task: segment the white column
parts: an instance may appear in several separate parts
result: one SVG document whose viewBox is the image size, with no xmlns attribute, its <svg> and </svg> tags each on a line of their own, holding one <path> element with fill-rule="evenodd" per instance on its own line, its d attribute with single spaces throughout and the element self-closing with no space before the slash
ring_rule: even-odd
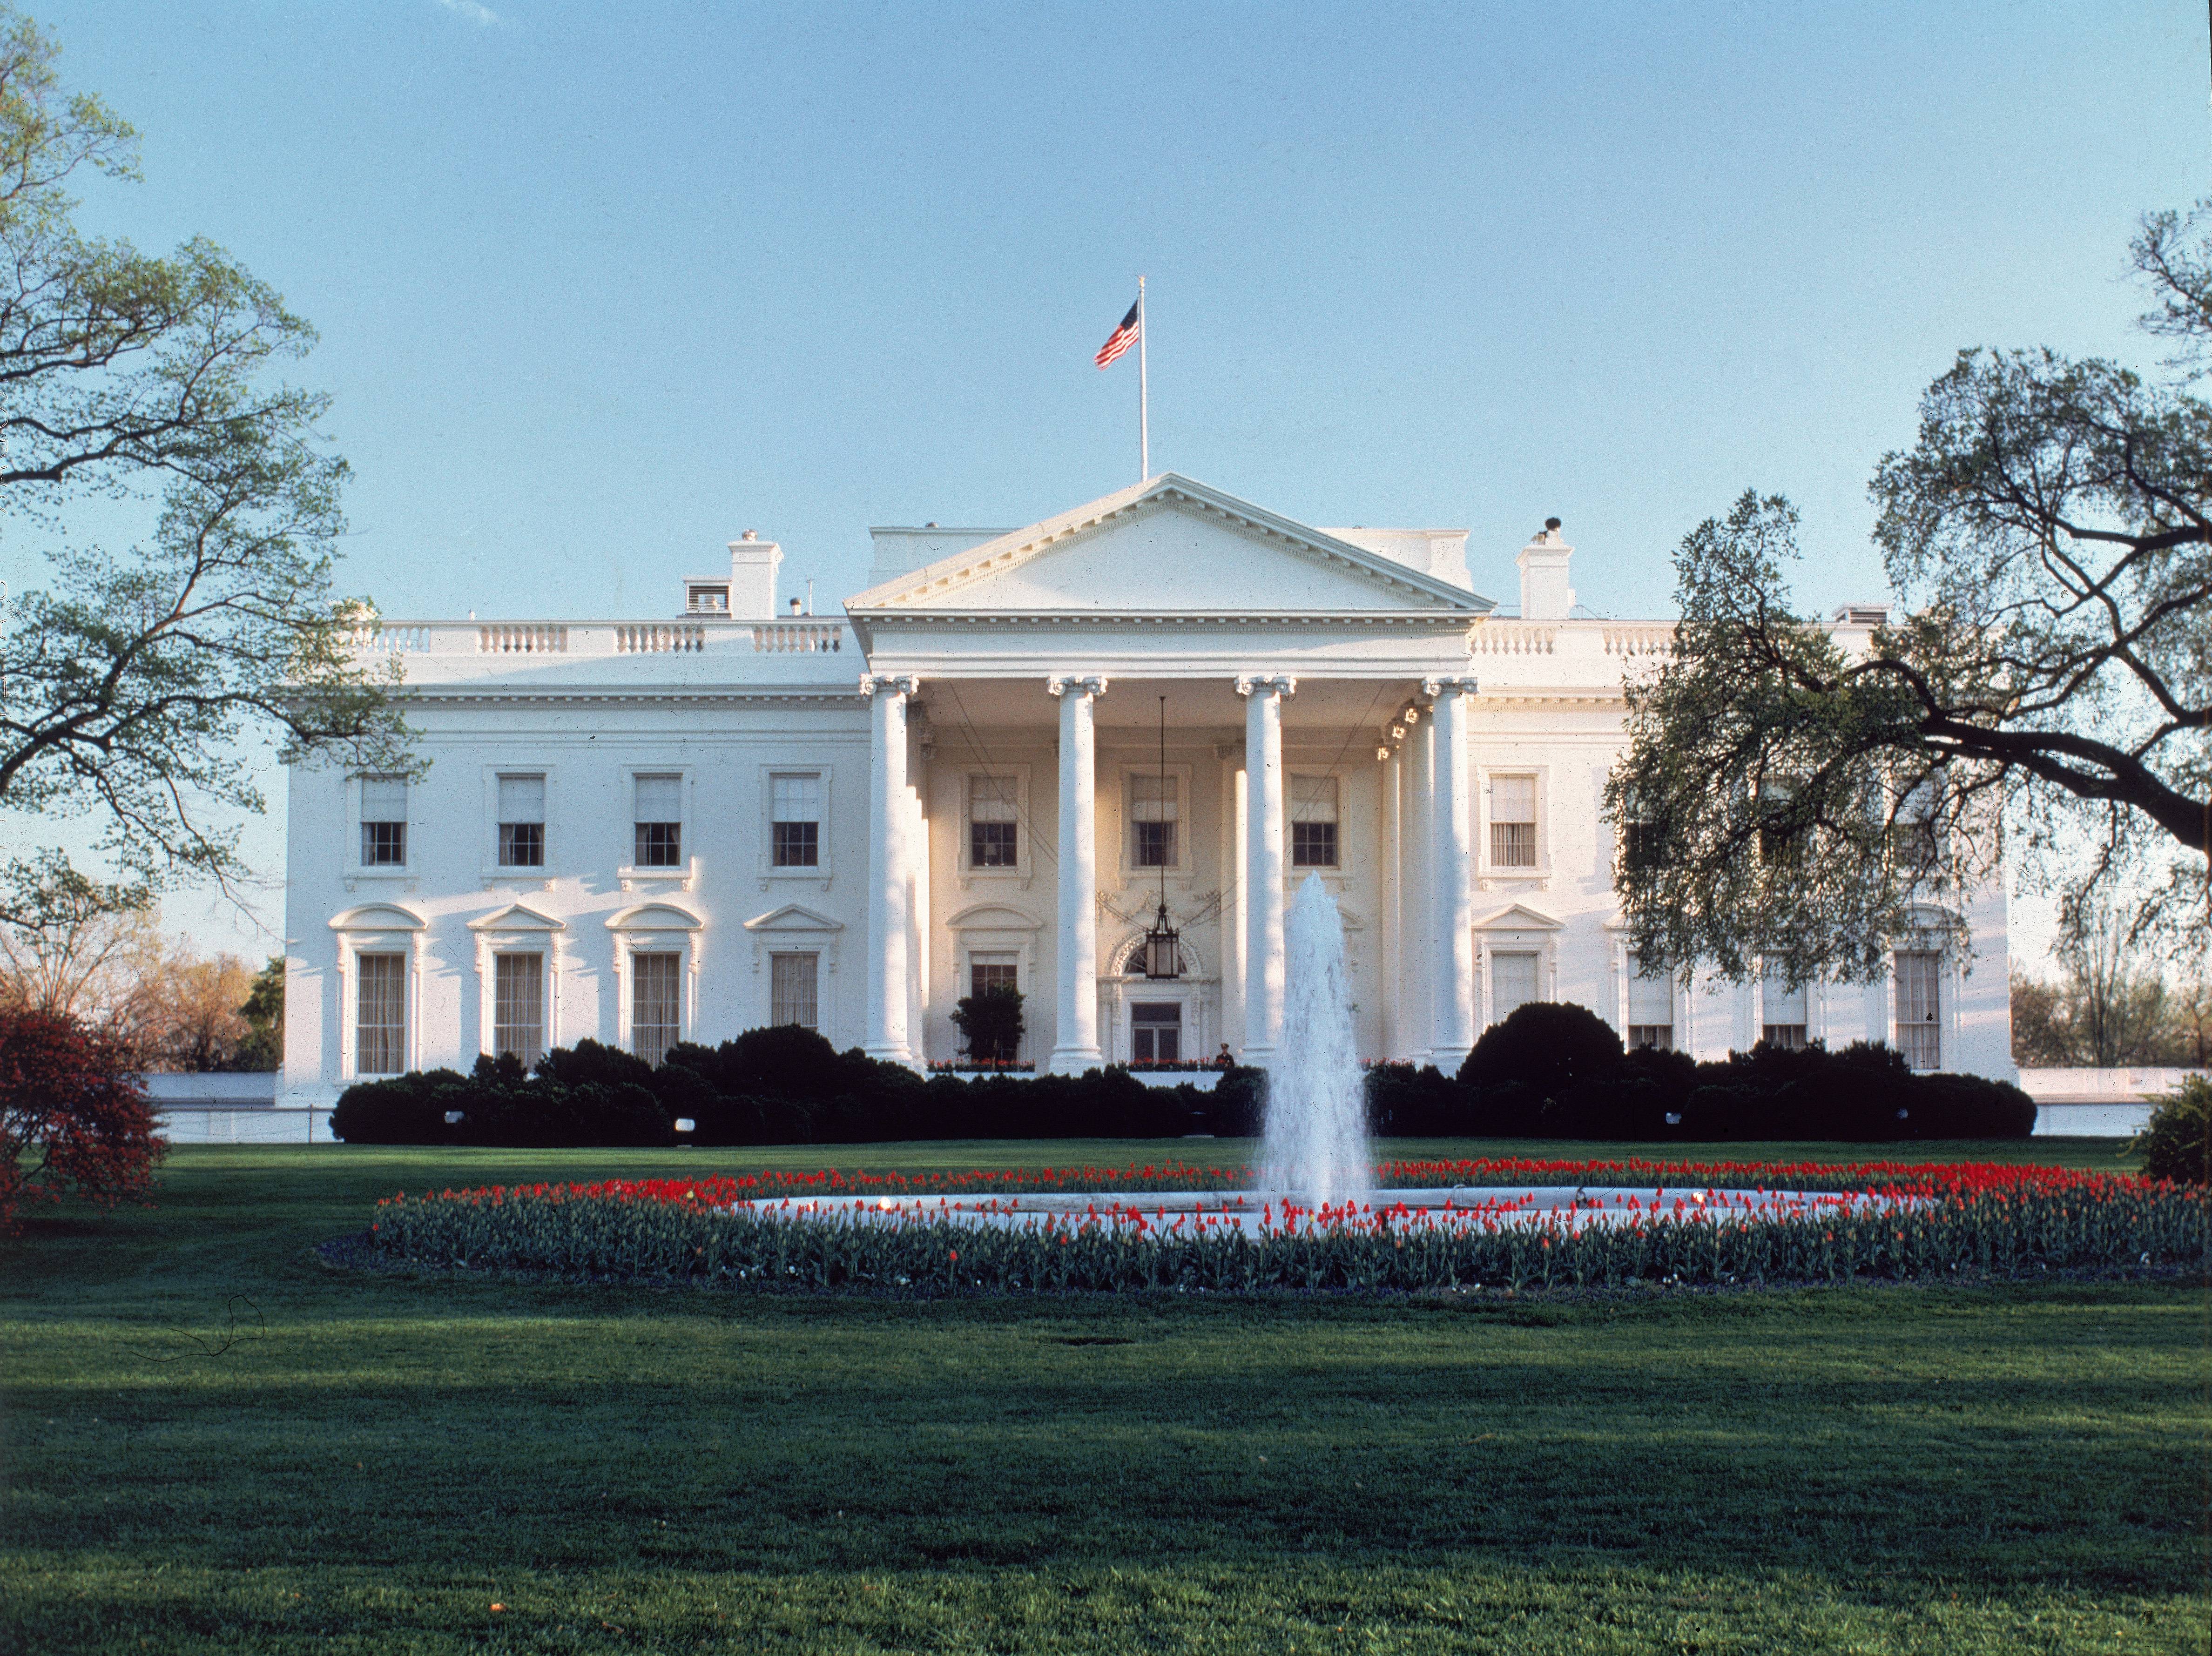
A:
<svg viewBox="0 0 2212 1656">
<path fill-rule="evenodd" d="M 1400 1008 L 1402 998 L 1401 976 L 1403 946 L 1403 822 L 1401 811 L 1403 761 L 1399 749 L 1391 745 L 1382 754 L 1379 773 L 1381 844 L 1380 928 L 1382 944 L 1376 978 L 1386 990 L 1380 1010 L 1381 1057 L 1402 1057 L 1407 1049 Z"/>
<path fill-rule="evenodd" d="M 1416 1063 L 1429 1062 L 1433 1048 L 1433 968 L 1438 930 L 1431 899 L 1433 721 L 1427 707 L 1417 706 L 1408 710 L 1402 817 L 1405 830 L 1405 847 L 1401 870 L 1403 922 L 1401 933 L 1401 1005 L 1405 1055 Z"/>
<path fill-rule="evenodd" d="M 1470 701 L 1478 687 L 1474 676 L 1457 676 L 1427 681 L 1423 688 L 1435 701 L 1433 828 L 1431 843 L 1434 881 L 1431 901 L 1441 930 L 1435 960 L 1436 981 L 1433 1061 L 1447 1074 L 1454 1073 L 1471 1049 L 1477 1034 L 1474 916 Z"/>
<path fill-rule="evenodd" d="M 1240 1050 L 1243 1043 L 1245 972 L 1246 799 L 1240 755 L 1217 749 L 1222 760 L 1224 840 L 1221 864 L 1224 872 L 1220 925 L 1222 1017 L 1220 1040 Z"/>
<path fill-rule="evenodd" d="M 1096 902 L 1095 701 L 1108 687 L 1102 677 L 1056 677 L 1048 682 L 1048 690 L 1060 700 L 1057 999 L 1054 1046 L 1046 1067 L 1053 1073 L 1078 1074 L 1103 1063 L 1097 1039 Z"/>
<path fill-rule="evenodd" d="M 907 808 L 908 974 L 910 986 L 908 1007 L 909 1052 L 916 1063 L 924 1065 L 927 1058 L 927 1015 L 931 974 L 930 886 L 931 872 L 929 825 L 920 789 L 911 785 L 905 791 Z"/>
<path fill-rule="evenodd" d="M 1246 762 L 1247 840 L 1245 883 L 1247 931 L 1244 1062 L 1263 1067 L 1271 1064 L 1280 1037 L 1285 987 L 1284 786 L 1281 757 L 1281 702 L 1296 690 L 1296 680 L 1287 676 L 1239 678 L 1235 688 L 1247 701 Z"/>
<path fill-rule="evenodd" d="M 872 736 L 870 784 L 867 998 L 865 1052 L 879 1061 L 913 1064 L 908 1035 L 908 877 L 906 862 L 908 794 L 907 701 L 920 688 L 915 677 L 869 676 L 860 679 L 860 694 L 872 699 Z"/>
</svg>

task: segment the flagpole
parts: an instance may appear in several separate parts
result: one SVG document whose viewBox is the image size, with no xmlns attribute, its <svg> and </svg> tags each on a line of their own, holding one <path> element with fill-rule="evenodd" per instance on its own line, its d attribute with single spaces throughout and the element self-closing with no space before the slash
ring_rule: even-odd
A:
<svg viewBox="0 0 2212 1656">
<path fill-rule="evenodd" d="M 1138 335 L 1139 351 L 1139 393 L 1140 482 L 1149 478 L 1148 383 L 1146 350 L 1148 332 L 1145 313 L 1145 277 L 1140 274 L 1139 280 L 1138 315 Z"/>
</svg>

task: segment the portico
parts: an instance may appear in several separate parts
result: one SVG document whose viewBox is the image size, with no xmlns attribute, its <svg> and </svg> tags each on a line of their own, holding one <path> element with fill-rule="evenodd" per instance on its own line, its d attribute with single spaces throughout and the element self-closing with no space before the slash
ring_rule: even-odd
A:
<svg viewBox="0 0 2212 1656">
<path fill-rule="evenodd" d="M 907 810 L 871 809 L 888 862 L 871 887 L 869 1052 L 915 1061 L 939 1045 L 951 1004 L 1002 964 L 957 941 L 953 960 L 918 969 L 927 1010 L 911 1039 L 874 983 L 910 971 L 912 893 L 961 907 L 980 889 L 1046 931 L 1041 877 L 1048 871 L 1051 994 L 1020 977 L 1040 1066 L 1067 1073 L 1132 1057 L 1139 1006 L 1157 1051 L 1168 1028 L 1179 1056 L 1208 1039 L 1265 1065 L 1281 1035 L 1285 904 L 1293 883 L 1320 874 L 1364 937 L 1374 1040 L 1384 1039 L 1385 1006 L 1410 991 L 1429 1004 L 1436 1057 L 1455 1064 L 1473 1041 L 1474 943 L 1449 922 L 1421 926 L 1427 949 L 1404 985 L 1384 981 L 1385 916 L 1469 913 L 1468 767 L 1400 760 L 1406 732 L 1429 740 L 1430 709 L 1463 739 L 1476 687 L 1468 640 L 1490 604 L 1431 572 L 1431 540 L 1421 539 L 1419 567 L 1268 514 L 1171 474 L 1056 520 L 984 541 L 880 584 L 847 605 L 874 670 L 867 682 L 906 684 L 895 713 L 877 688 L 871 801 L 908 792 Z M 1139 919 L 1164 901 L 1185 941 L 1174 990 L 1127 969 Z M 1417 820 L 1442 852 L 1410 869 L 1384 827 Z M 1013 815 L 1012 847 L 972 832 L 978 797 Z M 1172 589 L 1205 597 L 1202 607 L 1135 607 L 1129 598 Z"/>
</svg>

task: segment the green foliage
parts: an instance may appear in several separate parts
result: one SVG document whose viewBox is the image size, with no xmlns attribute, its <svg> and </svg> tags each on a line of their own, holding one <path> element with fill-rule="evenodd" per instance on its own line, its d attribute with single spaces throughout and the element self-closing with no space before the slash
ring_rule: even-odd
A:
<svg viewBox="0 0 2212 1656">
<path fill-rule="evenodd" d="M 2197 1075 L 2187 1077 L 2157 1104 L 2142 1132 L 2127 1145 L 2126 1153 L 2140 1156 L 2146 1176 L 2201 1186 L 2212 1182 L 2212 1078 Z"/>
<path fill-rule="evenodd" d="M 1789 599 L 1797 514 L 1785 500 L 1747 490 L 1727 517 L 1692 530 L 1675 558 L 1681 622 L 1673 653 L 1628 690 L 1630 749 L 1606 790 L 1606 812 L 1640 847 L 1615 870 L 1636 952 L 1674 966 L 1705 961 L 1737 980 L 1776 965 L 1793 981 L 1873 979 L 1900 941 L 1965 942 L 1957 894 L 1994 874 L 2001 830 L 2063 882 L 2069 927 L 2112 885 L 2146 884 L 2153 895 L 2129 906 L 2134 933 L 2180 944 L 2212 925 L 2203 854 L 2212 806 L 2212 407 L 2185 387 L 2211 359 L 2212 204 L 2185 218 L 2154 215 L 2133 251 L 2160 309 L 2146 324 L 2182 343 L 2179 380 L 2154 385 L 2107 361 L 2069 361 L 2047 350 L 1968 351 L 1923 397 L 1917 446 L 1884 458 L 1871 484 L 1887 573 L 1911 612 L 1848 648 Z"/>
<path fill-rule="evenodd" d="M 1006 1063 L 1015 1059 L 1024 1029 L 1024 995 L 1011 984 L 990 983 L 982 993 L 960 998 L 951 1014 L 951 1021 L 961 1034 L 967 1054 L 980 1063 Z"/>
<path fill-rule="evenodd" d="M 1612 1027 L 1589 1009 L 1571 1003 L 1531 1002 L 1516 1008 L 1503 1020 L 1486 1029 L 1460 1068 L 1456 1079 L 1464 1086 L 1496 1086 L 1517 1081 L 1546 1098 L 1557 1096 L 1578 1082 L 1609 1077 L 1624 1057 L 1621 1040 Z"/>
<path fill-rule="evenodd" d="M 271 956 L 255 977 L 248 997 L 240 1010 L 249 1027 L 249 1034 L 240 1043 L 233 1067 L 240 1071 L 271 1071 L 282 1069 L 283 1054 L 283 1016 L 285 986 L 285 959 L 281 955 Z"/>
<path fill-rule="evenodd" d="M 89 814 L 106 824 L 100 850 L 135 883 L 237 876 L 237 817 L 265 806 L 240 745 L 273 734 L 284 760 L 320 757 L 367 769 L 408 771 L 405 729 L 385 694 L 394 679 L 364 665 L 353 647 L 371 610 L 338 597 L 332 581 L 346 468 L 316 434 L 328 398 L 283 382 L 281 367 L 306 355 L 315 336 L 271 289 L 208 240 L 191 239 L 166 258 L 79 233 L 64 185 L 78 169 L 136 178 L 136 135 L 94 97 L 64 94 L 54 71 L 55 45 L 27 17 L 0 10 L 0 510 L 11 537 L 42 549 L 52 582 L 15 595 L 0 629 L 0 804 L 17 812 Z M 137 544 L 110 544 L 117 500 L 146 520 Z"/>
</svg>

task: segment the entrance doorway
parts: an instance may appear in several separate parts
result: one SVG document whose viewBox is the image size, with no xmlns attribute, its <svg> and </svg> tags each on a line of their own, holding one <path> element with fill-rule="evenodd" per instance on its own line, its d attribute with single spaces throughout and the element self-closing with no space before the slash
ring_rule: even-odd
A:
<svg viewBox="0 0 2212 1656">
<path fill-rule="evenodd" d="M 1181 1047 L 1182 1008 L 1179 1003 L 1139 1003 L 1132 1004 L 1133 1061 L 1178 1061 L 1182 1059 Z"/>
</svg>

